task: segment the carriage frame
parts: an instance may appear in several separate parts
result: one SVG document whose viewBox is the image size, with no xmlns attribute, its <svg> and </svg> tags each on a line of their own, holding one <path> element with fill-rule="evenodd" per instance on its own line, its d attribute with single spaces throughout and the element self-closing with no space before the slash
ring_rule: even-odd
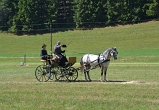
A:
<svg viewBox="0 0 159 110">
<path fill-rule="evenodd" d="M 67 66 L 60 66 L 58 61 L 55 58 L 49 59 L 53 64 L 49 65 L 48 60 L 39 60 L 44 63 L 43 64 L 36 67 L 35 71 L 35 75 L 36 79 L 40 82 L 46 82 L 50 80 L 54 80 L 55 78 L 55 81 L 74 81 L 76 80 L 78 76 L 78 72 L 76 68 L 73 67 L 73 66 L 76 62 L 76 57 L 69 57 L 68 60 L 69 61 Z"/>
</svg>

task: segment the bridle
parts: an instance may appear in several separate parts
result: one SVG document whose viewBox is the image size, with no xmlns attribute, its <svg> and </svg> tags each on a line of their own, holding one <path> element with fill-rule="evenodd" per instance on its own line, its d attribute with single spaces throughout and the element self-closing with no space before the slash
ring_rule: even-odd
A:
<svg viewBox="0 0 159 110">
<path fill-rule="evenodd" d="M 112 55 L 114 59 L 117 59 L 117 55 L 118 53 L 116 49 L 117 48 L 112 48 L 111 52 L 110 53 L 111 57 Z"/>
</svg>

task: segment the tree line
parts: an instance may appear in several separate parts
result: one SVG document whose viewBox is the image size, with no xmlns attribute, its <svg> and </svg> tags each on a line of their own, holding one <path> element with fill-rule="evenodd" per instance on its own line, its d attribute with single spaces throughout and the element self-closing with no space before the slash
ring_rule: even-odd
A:
<svg viewBox="0 0 159 110">
<path fill-rule="evenodd" d="M 150 19 L 155 19 L 159 17 L 159 0 L 0 0 L 0 30 L 2 31 L 6 31 L 16 33 L 16 34 L 21 33 L 37 33 L 42 32 L 44 33 L 49 31 L 51 25 L 53 29 L 57 31 L 61 29 L 80 28 L 85 28 L 104 27 L 112 25 L 122 24 L 122 25 L 126 24 L 142 22 L 146 21 Z"/>
</svg>

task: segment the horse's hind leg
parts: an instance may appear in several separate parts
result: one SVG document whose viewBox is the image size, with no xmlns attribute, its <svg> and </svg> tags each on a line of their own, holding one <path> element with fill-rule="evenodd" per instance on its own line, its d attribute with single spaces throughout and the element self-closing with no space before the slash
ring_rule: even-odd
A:
<svg viewBox="0 0 159 110">
<path fill-rule="evenodd" d="M 87 81 L 87 78 L 85 70 L 84 71 L 85 80 Z"/>
<path fill-rule="evenodd" d="M 85 76 L 85 79 L 86 81 L 91 81 L 89 73 L 90 65 L 87 65 L 85 68 L 84 72 Z M 87 79 L 88 77 L 88 80 Z"/>
<path fill-rule="evenodd" d="M 89 72 L 84 72 L 85 80 L 87 81 L 91 81 L 90 77 Z M 87 78 L 88 78 L 88 79 L 87 80 Z"/>
<path fill-rule="evenodd" d="M 91 81 L 90 74 L 89 76 L 89 71 L 87 72 L 88 80 Z"/>
</svg>

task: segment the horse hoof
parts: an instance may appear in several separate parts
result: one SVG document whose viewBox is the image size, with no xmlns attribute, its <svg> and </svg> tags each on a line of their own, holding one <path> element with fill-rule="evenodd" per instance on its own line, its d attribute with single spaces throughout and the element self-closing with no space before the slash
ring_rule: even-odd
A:
<svg viewBox="0 0 159 110">
<path fill-rule="evenodd" d="M 101 82 L 105 82 L 104 81 L 101 77 L 100 80 Z"/>
<path fill-rule="evenodd" d="M 99 80 L 102 82 L 107 82 L 107 80 Z"/>
</svg>

